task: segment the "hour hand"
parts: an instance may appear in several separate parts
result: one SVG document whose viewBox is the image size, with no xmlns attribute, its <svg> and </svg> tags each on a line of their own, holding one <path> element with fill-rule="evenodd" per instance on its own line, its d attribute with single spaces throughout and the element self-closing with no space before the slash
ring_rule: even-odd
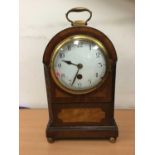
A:
<svg viewBox="0 0 155 155">
<path fill-rule="evenodd" d="M 69 65 L 73 65 L 78 66 L 78 65 L 71 62 L 72 61 L 62 60 L 64 62 Z"/>
</svg>

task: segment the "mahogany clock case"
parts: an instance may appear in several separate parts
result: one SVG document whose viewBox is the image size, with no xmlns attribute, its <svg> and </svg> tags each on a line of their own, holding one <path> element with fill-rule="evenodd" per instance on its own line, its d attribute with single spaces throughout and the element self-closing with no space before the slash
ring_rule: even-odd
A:
<svg viewBox="0 0 155 155">
<path fill-rule="evenodd" d="M 117 57 L 115 49 L 112 43 L 105 34 L 93 28 L 86 26 L 80 26 L 78 27 L 71 27 L 64 30 L 55 35 L 50 41 L 47 46 L 44 53 L 43 60 L 46 85 L 48 104 L 49 116 L 49 120 L 46 131 L 46 135 L 48 140 L 61 139 L 68 138 L 66 139 L 73 138 L 108 138 L 112 137 L 116 139 L 118 135 L 118 128 L 114 119 L 114 107 L 115 85 L 115 81 L 116 67 Z M 87 94 L 78 95 L 70 94 L 66 92 L 57 86 L 51 76 L 50 65 L 51 56 L 54 49 L 60 42 L 68 37 L 74 35 L 86 35 L 95 38 L 101 42 L 105 47 L 107 49 L 110 66 L 110 70 L 109 71 L 108 76 L 103 84 L 99 88 L 94 91 Z M 78 110 L 86 116 L 80 119 L 73 114 L 78 112 Z M 97 112 L 98 116 L 91 117 L 93 112 Z M 104 112 L 104 117 L 102 116 Z"/>
</svg>

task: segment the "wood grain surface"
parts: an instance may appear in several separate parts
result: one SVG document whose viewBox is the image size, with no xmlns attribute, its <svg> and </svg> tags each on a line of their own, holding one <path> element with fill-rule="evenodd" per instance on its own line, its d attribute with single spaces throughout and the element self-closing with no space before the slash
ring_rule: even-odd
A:
<svg viewBox="0 0 155 155">
<path fill-rule="evenodd" d="M 26 109 L 22 110 L 20 110 L 20 155 L 134 155 L 134 110 L 116 110 L 115 113 L 115 117 L 118 124 L 119 130 L 119 136 L 116 143 L 111 143 L 107 140 L 58 140 L 51 144 L 47 142 L 45 135 L 45 131 L 48 120 L 48 113 L 47 109 L 34 109 L 32 110 Z"/>
</svg>

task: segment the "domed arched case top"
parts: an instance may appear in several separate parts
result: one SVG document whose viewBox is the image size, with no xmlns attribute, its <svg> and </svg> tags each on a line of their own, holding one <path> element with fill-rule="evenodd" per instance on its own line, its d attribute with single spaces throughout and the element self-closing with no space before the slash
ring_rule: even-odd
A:
<svg viewBox="0 0 155 155">
<path fill-rule="evenodd" d="M 49 42 L 46 48 L 43 56 L 43 60 L 45 76 L 48 104 L 49 116 L 49 120 L 46 131 L 47 140 L 51 141 L 55 139 L 72 138 L 109 138 L 115 140 L 118 135 L 118 128 L 115 122 L 114 117 L 114 107 L 115 85 L 115 80 L 117 56 L 115 49 L 111 41 L 105 34 L 98 30 L 94 28 L 87 26 L 88 22 L 92 18 L 92 13 L 89 9 L 81 7 L 77 7 L 69 10 L 66 14 L 66 19 L 70 22 L 72 26 L 61 31 L 54 36 Z M 69 17 L 69 14 L 73 12 L 82 12 L 86 10 L 89 14 L 89 17 L 85 21 L 81 20 L 72 21 Z M 89 55 L 89 50 L 92 51 L 91 44 L 97 47 L 96 57 L 99 57 L 99 54 L 103 56 L 100 57 L 100 62 L 93 58 L 94 54 Z M 95 63 L 99 65 L 100 69 L 96 68 L 91 64 Z M 76 45 L 80 40 L 83 45 Z M 90 42 L 90 49 L 86 48 Z M 102 76 L 101 79 L 97 80 L 98 76 Z M 70 48 L 73 43 L 74 47 Z M 63 57 L 67 54 L 68 57 Z M 81 59 L 81 62 L 78 61 Z M 97 52 L 99 53 L 97 56 Z"/>
<path fill-rule="evenodd" d="M 117 61 L 117 55 L 114 47 L 112 43 L 105 34 L 98 30 L 94 28 L 86 26 L 74 26 L 61 31 L 54 36 L 50 41 L 47 46 L 44 53 L 43 59 L 43 63 L 48 66 L 50 64 L 50 60 L 52 53 L 53 52 L 55 47 L 62 41 L 71 36 L 78 35 L 86 35 L 97 39 L 101 42 L 102 42 L 105 47 L 107 50 L 109 58 L 113 64 L 114 63 Z"/>
</svg>

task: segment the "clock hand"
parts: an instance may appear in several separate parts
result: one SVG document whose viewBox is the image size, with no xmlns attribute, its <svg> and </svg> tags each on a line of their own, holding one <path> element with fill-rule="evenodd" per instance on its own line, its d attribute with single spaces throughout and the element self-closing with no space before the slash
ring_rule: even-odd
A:
<svg viewBox="0 0 155 155">
<path fill-rule="evenodd" d="M 77 65 L 79 64 L 75 64 L 70 61 L 65 60 L 61 60 L 64 62 L 69 65 L 79 66 Z"/>
<path fill-rule="evenodd" d="M 73 85 L 76 79 L 80 69 L 82 69 L 83 65 L 81 64 L 79 64 L 77 65 L 78 69 L 75 76 L 71 85 Z"/>
<path fill-rule="evenodd" d="M 79 67 L 78 69 L 75 76 L 71 85 L 73 85 L 75 81 L 77 76 L 80 69 Z"/>
</svg>

